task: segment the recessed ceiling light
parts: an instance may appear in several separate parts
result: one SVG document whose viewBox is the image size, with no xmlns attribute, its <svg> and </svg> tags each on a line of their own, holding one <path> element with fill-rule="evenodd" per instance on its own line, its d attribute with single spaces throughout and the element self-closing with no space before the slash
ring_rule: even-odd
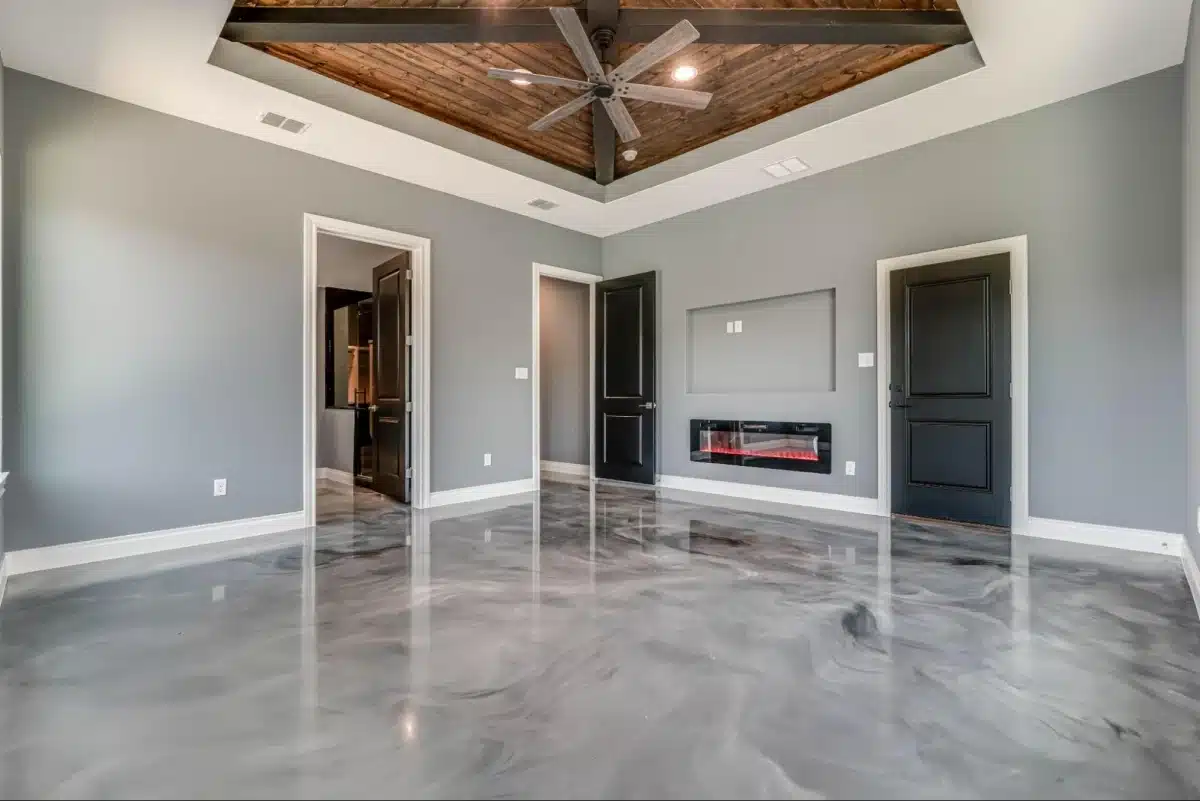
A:
<svg viewBox="0 0 1200 801">
<path fill-rule="evenodd" d="M 773 177 L 778 178 L 782 178 L 787 176 L 791 173 L 787 168 L 778 163 L 765 166 L 763 170 Z"/>
<path fill-rule="evenodd" d="M 674 81 L 681 82 L 688 82 L 694 79 L 698 74 L 697 68 L 691 65 L 680 65 L 674 69 L 672 76 Z"/>
<path fill-rule="evenodd" d="M 802 172 L 809 169 L 809 165 L 794 156 L 781 162 L 782 166 L 792 173 Z"/>
<path fill-rule="evenodd" d="M 559 204 L 553 202 L 542 198 L 538 198 L 528 202 L 527 205 L 542 210 L 549 210 L 557 207 Z"/>
<path fill-rule="evenodd" d="M 511 82 L 515 85 L 522 86 L 526 86 L 531 85 L 531 82 L 527 80 L 517 79 L 513 79 Z M 528 74 L 532 72 L 528 69 L 522 68 L 517 68 L 514 71 Z"/>
</svg>

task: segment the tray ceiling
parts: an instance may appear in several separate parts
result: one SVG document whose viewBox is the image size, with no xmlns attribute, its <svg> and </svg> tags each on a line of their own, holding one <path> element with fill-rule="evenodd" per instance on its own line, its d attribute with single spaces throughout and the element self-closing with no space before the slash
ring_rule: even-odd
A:
<svg viewBox="0 0 1200 801">
<path fill-rule="evenodd" d="M 577 95 L 576 91 L 543 85 L 520 86 L 486 78 L 488 67 L 521 68 L 536 72 L 583 79 L 583 73 L 567 46 L 559 43 L 502 44 L 490 43 L 376 44 L 273 42 L 252 45 L 278 58 L 588 177 L 594 170 L 591 109 L 586 109 L 540 133 L 527 130 L 530 123 Z M 680 85 L 715 94 L 711 103 L 703 112 L 629 100 L 628 107 L 643 136 L 629 145 L 638 153 L 634 160 L 616 159 L 616 176 L 628 175 L 776 117 L 940 51 L 941 45 L 817 45 L 705 44 L 700 41 L 638 77 L 640 82 L 665 86 Z M 639 8 L 777 8 L 911 11 L 956 10 L 956 0 L 634 0 L 621 6 Z M 463 7 L 542 7 L 573 4 L 552 0 L 512 0 L 504 3 L 464 0 L 243 0 L 238 6 Z M 697 67 L 699 75 L 686 85 L 672 82 L 670 72 L 684 63 Z M 618 44 L 619 61 L 627 60 L 642 44 Z"/>
</svg>

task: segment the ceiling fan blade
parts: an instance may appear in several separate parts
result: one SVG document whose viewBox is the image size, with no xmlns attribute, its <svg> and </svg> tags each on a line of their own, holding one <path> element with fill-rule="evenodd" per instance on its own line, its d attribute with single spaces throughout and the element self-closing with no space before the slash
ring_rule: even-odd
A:
<svg viewBox="0 0 1200 801">
<path fill-rule="evenodd" d="M 589 91 L 552 111 L 529 126 L 530 130 L 541 131 L 586 107 L 594 98 L 593 93 Z"/>
<path fill-rule="evenodd" d="M 600 100 L 613 123 L 615 130 L 622 142 L 630 142 L 640 137 L 640 133 L 627 108 L 621 99 L 616 96 Z"/>
<path fill-rule="evenodd" d="M 580 64 L 589 80 L 598 82 L 604 80 L 604 71 L 587 33 L 579 19 L 578 13 L 572 8 L 556 7 L 549 9 L 561 33 Z"/>
<path fill-rule="evenodd" d="M 618 91 L 618 95 L 632 99 L 680 106 L 696 110 L 701 110 L 707 107 L 712 98 L 712 93 L 679 88 L 630 83 L 622 86 Z"/>
<path fill-rule="evenodd" d="M 654 65 L 676 53 L 699 38 L 699 32 L 688 20 L 682 20 L 666 32 L 652 41 L 611 72 L 608 77 L 612 82 L 627 82 Z"/>
<path fill-rule="evenodd" d="M 532 84 L 544 84 L 564 87 L 586 91 L 590 90 L 595 85 L 589 82 L 569 78 L 531 73 L 514 70 L 492 68 L 488 70 L 488 77 L 512 81 L 525 81 Z"/>
</svg>

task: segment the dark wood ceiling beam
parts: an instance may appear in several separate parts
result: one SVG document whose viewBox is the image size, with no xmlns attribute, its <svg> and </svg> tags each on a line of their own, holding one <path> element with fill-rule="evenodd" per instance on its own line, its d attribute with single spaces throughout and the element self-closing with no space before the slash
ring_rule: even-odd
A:
<svg viewBox="0 0 1200 801">
<path fill-rule="evenodd" d="M 617 151 L 617 139 L 614 125 L 599 100 L 592 102 L 593 148 L 594 166 L 593 179 L 601 185 L 609 185 L 615 180 Z M 615 31 L 619 22 L 620 0 L 587 0 L 586 20 L 590 35 L 600 28 Z M 606 70 L 617 63 L 617 49 L 610 39 L 607 48 L 597 48 L 597 53 Z"/>
<path fill-rule="evenodd" d="M 560 42 L 561 37 L 550 14 L 542 8 L 287 7 L 233 7 L 222 34 L 228 40 L 249 43 L 311 42 L 328 43 L 481 43 Z M 620 42 L 649 42 L 681 20 L 687 19 L 699 29 L 701 43 L 726 44 L 924 44 L 953 45 L 971 41 L 971 36 L 960 11 L 913 11 L 778 9 L 687 9 L 622 9 L 619 14 L 617 37 Z"/>
</svg>

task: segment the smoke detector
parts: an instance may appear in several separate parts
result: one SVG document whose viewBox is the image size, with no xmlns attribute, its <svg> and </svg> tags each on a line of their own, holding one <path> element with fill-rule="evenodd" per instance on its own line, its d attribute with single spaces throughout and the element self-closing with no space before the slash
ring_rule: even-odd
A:
<svg viewBox="0 0 1200 801">
<path fill-rule="evenodd" d="M 638 154 L 636 150 L 631 148 L 624 151 L 622 155 L 625 161 L 629 162 L 633 162 L 636 158 Z"/>
<path fill-rule="evenodd" d="M 304 132 L 310 127 L 309 123 L 286 117 L 280 114 L 273 112 L 265 112 L 258 117 L 259 121 L 268 126 L 280 129 L 293 134 L 299 134 Z"/>
<path fill-rule="evenodd" d="M 556 208 L 559 204 L 553 202 L 542 198 L 531 200 L 527 205 L 542 210 L 550 210 Z"/>
</svg>

